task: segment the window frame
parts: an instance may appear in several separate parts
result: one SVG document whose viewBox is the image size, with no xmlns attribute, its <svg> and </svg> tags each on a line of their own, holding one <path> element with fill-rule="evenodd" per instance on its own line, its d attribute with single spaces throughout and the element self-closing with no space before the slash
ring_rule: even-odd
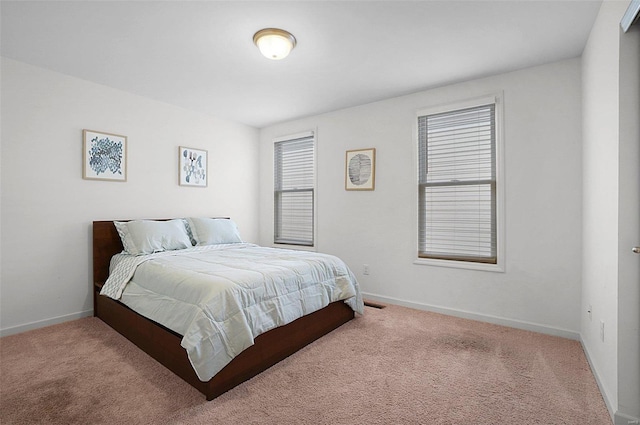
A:
<svg viewBox="0 0 640 425">
<path fill-rule="evenodd" d="M 284 136 L 277 137 L 272 140 L 272 158 L 273 182 L 272 186 L 273 190 L 273 206 L 272 211 L 273 215 L 272 226 L 272 247 L 300 250 L 316 251 L 317 237 L 317 129 Z M 291 141 L 310 137 L 313 139 L 313 187 L 310 189 L 301 189 L 278 191 L 276 189 L 276 181 L 277 177 L 275 172 L 276 148 L 276 143 Z M 277 230 L 277 197 L 279 192 L 310 191 L 312 192 L 312 202 L 313 206 L 312 215 L 312 244 L 298 244 L 292 241 L 276 242 Z"/>
<path fill-rule="evenodd" d="M 415 196 L 416 216 L 414 233 L 416 250 L 414 264 L 498 272 L 505 272 L 505 204 L 504 151 L 504 145 L 503 124 L 504 120 L 503 95 L 502 91 L 490 95 L 418 109 L 414 121 L 414 138 L 415 144 L 414 148 L 416 177 Z M 422 214 L 420 203 L 420 146 L 418 122 L 420 116 L 439 114 L 486 105 L 495 104 L 495 202 L 496 242 L 496 253 L 497 259 L 496 263 L 478 262 L 463 260 L 420 257 L 420 214 Z"/>
</svg>

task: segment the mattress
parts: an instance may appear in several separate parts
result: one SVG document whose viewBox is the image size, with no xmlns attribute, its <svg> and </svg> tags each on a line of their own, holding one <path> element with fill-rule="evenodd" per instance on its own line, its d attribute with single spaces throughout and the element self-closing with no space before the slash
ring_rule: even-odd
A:
<svg viewBox="0 0 640 425">
<path fill-rule="evenodd" d="M 262 247 L 252 244 L 241 243 L 198 247 L 139 256 L 119 254 L 112 259 L 110 276 L 100 293 L 119 300 L 140 314 L 159 323 L 183 336 L 182 344 L 200 381 L 207 381 L 242 351 L 252 345 L 257 336 L 269 330 L 286 324 L 322 308 L 335 301 L 344 301 L 356 312 L 362 314 L 364 307 L 357 280 L 344 262 L 335 256 L 312 252 Z"/>
</svg>

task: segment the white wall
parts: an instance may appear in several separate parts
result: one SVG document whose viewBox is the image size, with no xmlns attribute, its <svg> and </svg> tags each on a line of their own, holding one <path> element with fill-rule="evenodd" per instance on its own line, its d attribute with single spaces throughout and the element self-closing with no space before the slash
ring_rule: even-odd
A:
<svg viewBox="0 0 640 425">
<path fill-rule="evenodd" d="M 608 407 L 618 425 L 640 418 L 640 342 L 639 338 L 640 316 L 638 311 L 640 271 L 640 260 L 630 252 L 631 247 L 640 243 L 640 170 L 640 128 L 637 120 L 640 115 L 640 30 L 637 25 L 627 34 L 622 33 L 619 23 L 628 5 L 628 1 L 604 1 L 602 5 L 583 54 L 584 214 L 583 229 L 584 241 L 581 333 L 584 346 Z M 600 321 L 605 323 L 604 341 L 600 335 Z M 593 305 L 591 320 L 587 315 L 585 306 Z"/>
<path fill-rule="evenodd" d="M 625 425 L 630 421 L 624 415 L 640 420 L 640 256 L 632 252 L 631 248 L 640 245 L 640 24 L 636 23 L 630 32 L 620 34 L 620 134 L 619 157 L 619 189 L 618 242 L 619 260 L 618 275 L 619 279 L 618 290 L 618 411 L 620 417 L 617 421 Z"/>
<path fill-rule="evenodd" d="M 580 293 L 582 174 L 580 60 L 573 59 L 441 88 L 272 126 L 260 131 L 260 244 L 270 245 L 273 240 L 273 138 L 317 128 L 318 185 L 317 190 L 317 250 L 341 256 L 356 273 L 362 288 L 370 297 L 578 338 Z M 417 240 L 417 200 L 415 118 L 418 109 L 489 94 L 503 90 L 505 113 L 504 117 L 506 170 L 506 273 L 498 273 L 415 265 Z M 346 149 L 377 148 L 376 190 L 369 192 L 347 192 L 344 188 L 344 159 Z M 363 276 L 363 264 L 370 264 L 370 275 Z"/>
<path fill-rule="evenodd" d="M 138 218 L 167 218 L 193 215 L 210 216 L 230 216 L 236 220 L 245 239 L 256 242 L 258 237 L 258 216 L 256 199 L 258 195 L 258 131 L 253 128 L 207 116 L 11 60 L 2 57 L 1 90 L 1 115 L 2 121 L 1 280 L 0 329 L 7 334 L 90 314 L 92 309 L 91 278 L 91 221 L 96 220 Z M 128 183 L 82 180 L 82 129 L 110 132 L 128 136 Z M 178 186 L 178 149 L 180 145 L 209 150 L 209 179 L 207 189 Z"/>
<path fill-rule="evenodd" d="M 599 378 L 601 387 L 610 407 L 617 405 L 617 342 L 618 260 L 618 120 L 619 21 L 626 6 L 622 3 L 603 2 L 582 57 L 583 65 L 583 165 L 584 169 L 583 190 L 583 283 L 581 321 L 581 330 L 583 342 L 589 354 L 593 369 Z M 605 340 L 600 339 L 600 321 L 605 323 Z M 586 312 L 588 305 L 592 305 L 592 315 L 591 320 Z"/>
</svg>

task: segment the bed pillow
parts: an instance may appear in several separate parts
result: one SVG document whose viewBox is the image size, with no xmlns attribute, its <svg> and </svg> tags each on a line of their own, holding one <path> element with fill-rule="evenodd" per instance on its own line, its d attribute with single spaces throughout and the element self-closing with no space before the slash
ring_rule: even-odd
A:
<svg viewBox="0 0 640 425">
<path fill-rule="evenodd" d="M 114 224 L 122 241 L 125 251 L 132 255 L 141 255 L 170 250 L 174 250 L 188 248 L 192 246 L 189 236 L 183 220 L 179 219 L 166 221 L 138 220 L 126 222 L 120 222 L 114 221 Z"/>
<path fill-rule="evenodd" d="M 209 245 L 220 244 L 241 243 L 242 241 L 236 224 L 233 220 L 227 219 L 197 218 L 187 218 L 192 233 L 197 245 Z"/>
<path fill-rule="evenodd" d="M 197 241 L 195 240 L 192 232 L 191 227 L 186 217 L 181 219 L 182 220 L 186 230 L 192 246 L 193 246 L 197 245 Z"/>
</svg>

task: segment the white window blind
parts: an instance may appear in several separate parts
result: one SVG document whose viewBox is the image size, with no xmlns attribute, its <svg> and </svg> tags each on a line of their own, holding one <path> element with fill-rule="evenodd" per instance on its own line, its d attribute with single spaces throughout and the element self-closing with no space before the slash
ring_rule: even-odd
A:
<svg viewBox="0 0 640 425">
<path fill-rule="evenodd" d="M 274 214 L 274 243 L 310 246 L 314 246 L 314 210 L 315 174 L 314 135 L 310 134 L 302 137 L 276 142 L 274 146 Z"/>
<path fill-rule="evenodd" d="M 419 257 L 425 258 L 497 264 L 496 182 L 496 128 L 495 103 L 418 117 L 419 159 Z"/>
</svg>

